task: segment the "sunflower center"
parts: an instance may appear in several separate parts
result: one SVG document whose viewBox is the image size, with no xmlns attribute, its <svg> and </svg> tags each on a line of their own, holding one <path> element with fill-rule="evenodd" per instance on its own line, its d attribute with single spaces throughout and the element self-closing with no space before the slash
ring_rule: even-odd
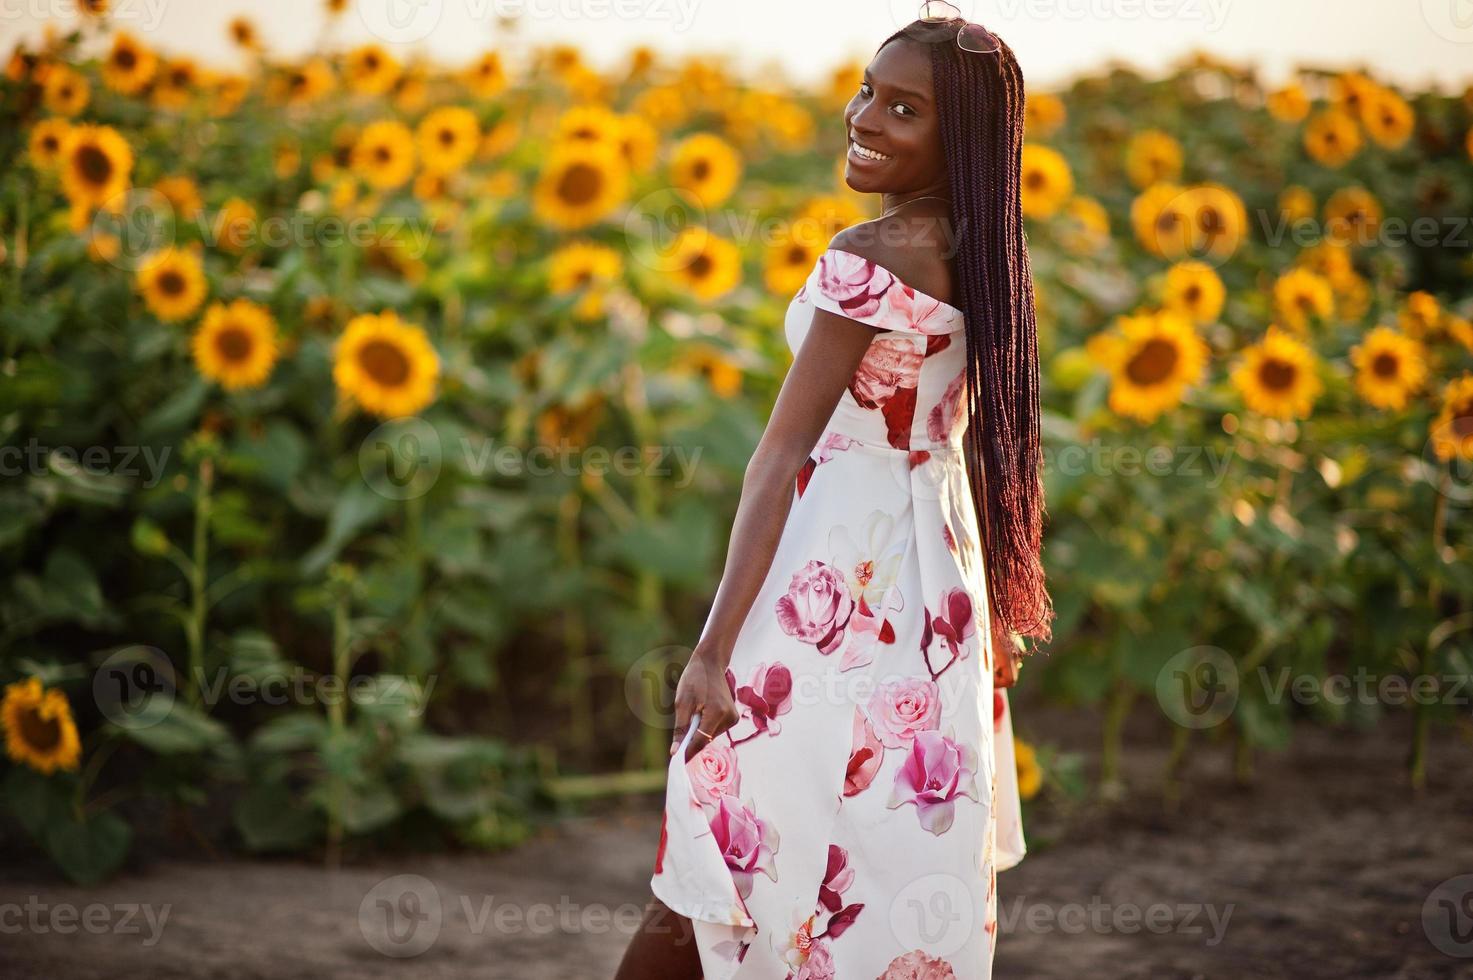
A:
<svg viewBox="0 0 1473 980">
<path fill-rule="evenodd" d="M 1260 381 L 1265 388 L 1278 392 L 1289 390 L 1293 385 L 1298 372 L 1294 364 L 1274 358 L 1267 358 L 1261 365 L 1258 373 Z"/>
<path fill-rule="evenodd" d="M 1462 404 L 1452 415 L 1451 427 L 1457 438 L 1462 439 L 1473 437 L 1473 401 Z"/>
<path fill-rule="evenodd" d="M 807 257 L 807 250 L 797 244 L 790 246 L 787 255 L 788 261 L 795 266 L 804 263 Z"/>
<path fill-rule="evenodd" d="M 1200 301 L 1202 297 L 1202 290 L 1200 285 L 1194 283 L 1190 285 L 1184 290 L 1183 297 L 1188 303 L 1194 305 Z"/>
<path fill-rule="evenodd" d="M 161 273 L 157 280 L 157 286 L 160 292 L 176 296 L 185 292 L 185 283 L 182 275 L 175 270 L 170 269 Z"/>
<path fill-rule="evenodd" d="M 601 175 L 596 167 L 580 163 L 568 167 L 562 175 L 557 185 L 557 191 L 559 198 L 571 205 L 579 205 L 586 204 L 596 199 L 602 185 Z"/>
<path fill-rule="evenodd" d="M 692 260 L 689 266 L 689 272 L 692 277 L 697 279 L 704 278 L 710 274 L 713 268 L 713 264 L 711 259 L 706 253 L 702 253 L 695 256 Z"/>
<path fill-rule="evenodd" d="M 392 158 L 392 152 L 388 146 L 380 144 L 374 148 L 374 157 L 376 161 L 382 164 L 388 163 Z"/>
<path fill-rule="evenodd" d="M 57 747 L 61 742 L 62 732 L 59 722 L 53 718 L 44 718 L 33 708 L 19 712 L 19 726 L 23 741 L 31 748 L 39 752 L 51 750 Z"/>
<path fill-rule="evenodd" d="M 364 371 L 376 382 L 387 387 L 395 387 L 403 384 L 409 376 L 411 367 L 408 358 L 399 346 L 384 340 L 373 340 L 365 344 L 359 351 L 358 359 Z"/>
<path fill-rule="evenodd" d="M 691 174 L 694 179 L 698 181 L 705 180 L 710 174 L 712 169 L 708 160 L 701 159 L 694 162 L 691 169 Z"/>
<path fill-rule="evenodd" d="M 447 147 L 452 146 L 455 142 L 455 133 L 451 130 L 447 128 L 439 130 L 439 141 L 441 145 Z"/>
<path fill-rule="evenodd" d="M 1398 374 L 1399 359 L 1393 354 L 1389 352 L 1381 352 L 1372 360 L 1372 370 L 1375 375 L 1384 378 L 1395 378 Z"/>
<path fill-rule="evenodd" d="M 247 331 L 238 326 L 232 325 L 220 330 L 215 339 L 216 348 L 224 360 L 234 363 L 242 363 L 248 360 L 254 346 L 252 338 Z"/>
<path fill-rule="evenodd" d="M 1157 384 L 1170 376 L 1179 358 L 1177 347 L 1174 343 L 1158 338 L 1154 338 L 1145 342 L 1139 350 L 1132 356 L 1127 366 L 1127 374 L 1135 384 L 1143 386 Z"/>
<path fill-rule="evenodd" d="M 113 54 L 113 63 L 119 68 L 125 70 L 131 70 L 137 63 L 137 54 L 130 48 L 124 47 L 116 50 Z"/>
<path fill-rule="evenodd" d="M 113 164 L 106 152 L 94 145 L 89 144 L 80 148 L 76 156 L 77 169 L 88 182 L 98 185 L 106 183 L 113 174 Z"/>
<path fill-rule="evenodd" d="M 1024 180 L 1027 187 L 1031 190 L 1042 190 L 1046 185 L 1047 181 L 1042 172 L 1035 170 L 1031 170 L 1026 173 Z"/>
</svg>

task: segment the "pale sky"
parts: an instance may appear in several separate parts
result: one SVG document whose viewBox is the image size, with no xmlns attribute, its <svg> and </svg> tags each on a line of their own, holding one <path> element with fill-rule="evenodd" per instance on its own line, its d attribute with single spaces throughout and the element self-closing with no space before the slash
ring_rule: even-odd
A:
<svg viewBox="0 0 1473 980">
<path fill-rule="evenodd" d="M 1014 48 L 1030 83 L 1046 88 L 1118 58 L 1154 73 L 1199 46 L 1229 60 L 1259 64 L 1270 80 L 1280 79 L 1296 61 L 1332 68 L 1365 65 L 1381 77 L 1416 85 L 1439 80 L 1451 92 L 1473 82 L 1473 0 L 954 0 L 966 16 L 996 30 Z M 802 82 L 814 81 L 848 58 L 867 59 L 887 33 L 914 18 L 920 5 L 910 0 L 503 0 L 353 0 L 331 37 L 334 47 L 378 39 L 403 57 L 419 49 L 452 63 L 464 62 L 488 46 L 508 41 L 498 16 L 521 14 L 517 36 L 536 41 L 566 41 L 578 45 L 595 65 L 613 65 L 637 42 L 668 53 L 729 52 L 739 67 Z M 326 18 L 321 0 L 113 0 L 116 21 L 164 50 L 228 64 L 233 57 L 224 25 L 239 12 L 253 17 L 272 49 L 284 55 L 305 53 L 321 45 Z M 34 33 L 41 22 L 73 23 L 76 0 L 0 0 L 0 45 L 7 52 L 17 37 Z"/>
</svg>

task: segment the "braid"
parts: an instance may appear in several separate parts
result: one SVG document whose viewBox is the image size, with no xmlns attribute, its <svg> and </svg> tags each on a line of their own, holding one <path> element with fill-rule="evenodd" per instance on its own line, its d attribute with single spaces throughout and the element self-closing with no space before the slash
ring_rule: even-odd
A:
<svg viewBox="0 0 1473 980">
<path fill-rule="evenodd" d="M 1004 43 L 995 55 L 961 51 L 950 30 L 943 41 L 930 43 L 936 102 L 940 111 L 941 140 L 952 193 L 952 218 L 956 233 L 955 266 L 967 341 L 967 420 L 965 454 L 977 524 L 985 533 L 987 578 L 998 612 L 1010 630 L 1045 643 L 1051 641 L 1053 609 L 1044 578 L 1041 551 L 1045 512 L 1041 468 L 1040 399 L 1035 303 L 1021 203 L 1021 161 L 1024 131 L 1024 82 L 1013 51 Z M 915 38 L 916 23 L 888 38 Z"/>
</svg>

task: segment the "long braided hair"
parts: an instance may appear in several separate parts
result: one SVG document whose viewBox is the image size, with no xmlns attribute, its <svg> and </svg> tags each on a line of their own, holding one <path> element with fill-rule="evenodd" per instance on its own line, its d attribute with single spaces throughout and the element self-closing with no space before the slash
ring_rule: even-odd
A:
<svg viewBox="0 0 1473 980">
<path fill-rule="evenodd" d="M 919 41 L 930 45 L 934 91 L 951 193 L 957 279 L 967 342 L 967 419 L 965 454 L 978 525 L 986 535 L 985 563 L 996 609 L 1009 629 L 1047 644 L 1052 638 L 1053 607 L 1044 579 L 1041 551 L 1045 509 L 1041 469 L 1040 405 L 1035 303 L 1021 204 L 1021 157 L 1024 133 L 1024 80 L 1014 54 L 1000 38 L 997 53 L 964 52 L 954 40 L 964 20 L 956 19 L 940 23 L 916 21 L 885 39 Z"/>
</svg>

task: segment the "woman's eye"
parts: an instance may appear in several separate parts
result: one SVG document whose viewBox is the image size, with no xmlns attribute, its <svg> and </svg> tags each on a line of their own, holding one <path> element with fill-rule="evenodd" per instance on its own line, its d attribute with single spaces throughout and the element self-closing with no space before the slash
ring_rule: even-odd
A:
<svg viewBox="0 0 1473 980">
<path fill-rule="evenodd" d="M 867 96 L 871 94 L 869 83 L 862 82 L 859 87 L 859 93 Z"/>
<path fill-rule="evenodd" d="M 914 110 L 913 110 L 907 105 L 903 103 L 896 104 L 896 109 L 899 110 L 903 109 L 905 114 L 914 114 Z"/>
</svg>

